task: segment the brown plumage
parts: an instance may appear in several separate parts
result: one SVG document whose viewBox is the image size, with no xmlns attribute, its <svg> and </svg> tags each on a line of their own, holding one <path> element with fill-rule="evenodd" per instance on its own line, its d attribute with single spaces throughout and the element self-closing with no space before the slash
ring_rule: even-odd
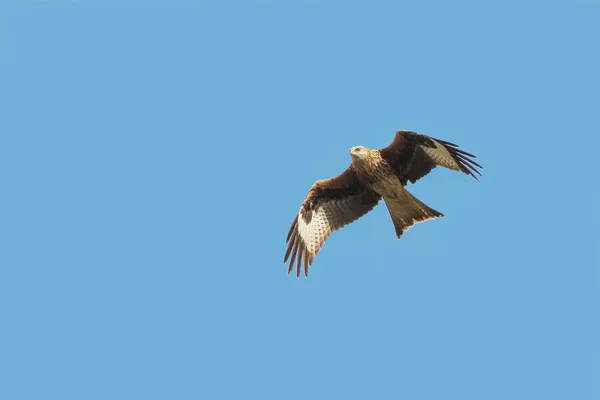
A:
<svg viewBox="0 0 600 400">
<path fill-rule="evenodd" d="M 438 165 L 470 175 L 477 180 L 476 174 L 481 175 L 477 168 L 484 169 L 478 163 L 471 159 L 477 157 L 458 148 L 456 144 L 436 139 L 410 131 L 398 131 L 390 145 L 380 150 L 382 156 L 394 170 L 404 186 L 409 180 L 412 184 L 427 174 Z"/>
<path fill-rule="evenodd" d="M 356 220 L 372 210 L 382 198 L 387 206 L 398 238 L 414 224 L 443 216 L 417 199 L 404 188 L 408 182 L 414 183 L 438 165 L 468 174 L 477 180 L 475 173 L 481 175 L 477 168 L 483 168 L 472 159 L 476 156 L 459 149 L 455 144 L 408 131 L 398 131 L 390 145 L 380 150 L 371 150 L 361 146 L 355 146 L 349 151 L 353 162 L 344 172 L 336 177 L 315 182 L 309 191 L 289 230 L 286 241 L 288 245 L 284 258 L 284 263 L 289 260 L 288 274 L 292 271 L 296 264 L 296 274 L 298 278 L 303 267 L 306 277 L 315 257 L 331 233 Z"/>
</svg>

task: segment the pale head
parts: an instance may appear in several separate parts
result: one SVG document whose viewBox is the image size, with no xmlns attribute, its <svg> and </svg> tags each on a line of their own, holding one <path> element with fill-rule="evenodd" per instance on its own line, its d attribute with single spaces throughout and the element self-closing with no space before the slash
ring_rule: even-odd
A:
<svg viewBox="0 0 600 400">
<path fill-rule="evenodd" d="M 350 149 L 350 154 L 352 158 L 353 159 L 360 160 L 364 160 L 368 157 L 369 151 L 369 149 L 363 146 L 355 146 Z"/>
</svg>

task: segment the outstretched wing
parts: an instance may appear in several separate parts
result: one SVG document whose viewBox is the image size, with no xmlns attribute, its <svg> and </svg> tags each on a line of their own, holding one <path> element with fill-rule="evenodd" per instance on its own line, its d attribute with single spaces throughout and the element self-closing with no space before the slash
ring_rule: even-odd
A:
<svg viewBox="0 0 600 400">
<path fill-rule="evenodd" d="M 303 262 L 305 275 L 308 276 L 308 267 L 312 265 L 313 260 L 331 233 L 356 220 L 374 208 L 380 200 L 380 196 L 376 192 L 360 183 L 351 167 L 336 177 L 315 182 L 306 197 L 289 230 L 286 241 L 288 245 L 283 262 L 289 261 L 288 275 L 293 269 L 295 264 L 298 278 Z"/>
<path fill-rule="evenodd" d="M 435 166 L 441 166 L 467 174 L 478 180 L 475 174 L 481 175 L 477 168 L 484 168 L 472 159 L 477 157 L 460 149 L 455 144 L 409 131 L 397 131 L 393 142 L 387 147 L 380 150 L 382 157 L 390 164 L 397 174 L 404 186 L 409 180 L 412 184 L 429 173 Z"/>
</svg>

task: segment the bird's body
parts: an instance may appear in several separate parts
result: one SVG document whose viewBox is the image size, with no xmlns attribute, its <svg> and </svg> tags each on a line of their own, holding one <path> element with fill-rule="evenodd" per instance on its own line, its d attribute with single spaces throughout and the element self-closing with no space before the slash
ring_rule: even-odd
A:
<svg viewBox="0 0 600 400">
<path fill-rule="evenodd" d="M 430 208 L 418 200 L 407 191 L 387 160 L 383 158 L 380 151 L 368 149 L 358 145 L 350 150 L 352 161 L 351 167 L 361 183 L 374 191 L 383 198 L 395 226 L 396 234 L 398 238 L 407 230 L 416 223 L 443 216 L 442 214 Z"/>
<path fill-rule="evenodd" d="M 482 167 L 469 158 L 474 156 L 459 149 L 453 144 L 408 131 L 398 131 L 393 142 L 388 147 L 378 150 L 373 150 L 360 146 L 353 147 L 350 152 L 352 162 L 348 169 L 336 177 L 315 182 L 309 192 L 292 224 L 287 237 L 288 247 L 284 259 L 285 263 L 290 257 L 289 274 L 296 263 L 298 277 L 303 262 L 306 276 L 314 258 L 332 232 L 354 221 L 370 211 L 383 199 L 391 216 L 398 238 L 414 224 L 443 216 L 414 197 L 405 187 L 409 181 L 413 183 L 428 173 L 438 165 L 466 173 L 476 178 L 473 172 L 480 174 L 475 167 Z"/>
</svg>

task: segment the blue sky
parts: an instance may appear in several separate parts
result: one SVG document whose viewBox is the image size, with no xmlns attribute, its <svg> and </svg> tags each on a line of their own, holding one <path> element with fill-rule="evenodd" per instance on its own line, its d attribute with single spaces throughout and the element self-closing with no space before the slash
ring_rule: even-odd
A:
<svg viewBox="0 0 600 400">
<path fill-rule="evenodd" d="M 600 399 L 599 293 L 600 289 L 600 189 L 598 185 L 600 62 L 598 50 L 600 3 L 594 1 L 485 4 L 472 2 L 357 3 L 320 1 L 168 2 L 5 1 L 0 7 L 0 167 L 3 186 L 0 265 L 0 397 L 6 399 L 332 399 Z M 342 173 L 350 161 L 351 146 L 386 147 L 397 129 L 413 130 L 456 143 L 476 156 L 485 169 L 481 183 L 449 170 L 436 170 L 410 188 L 422 201 L 445 214 L 445 218 L 417 225 L 399 241 L 383 206 L 333 235 L 317 257 L 308 279 L 288 276 L 283 260 L 286 231 L 313 181 Z"/>
</svg>

